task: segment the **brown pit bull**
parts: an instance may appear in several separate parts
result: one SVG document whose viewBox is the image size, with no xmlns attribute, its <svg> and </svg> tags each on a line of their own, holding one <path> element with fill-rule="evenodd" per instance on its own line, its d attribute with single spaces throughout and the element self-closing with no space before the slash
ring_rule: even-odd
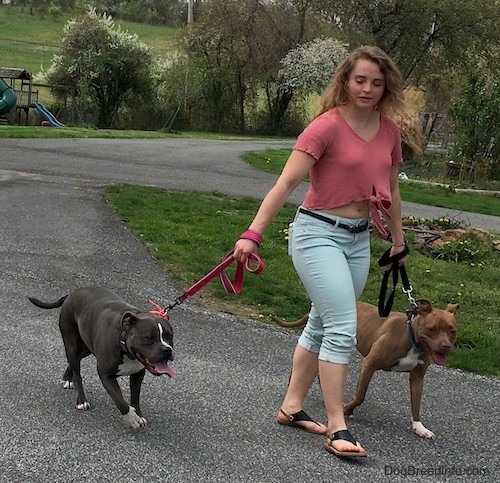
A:
<svg viewBox="0 0 500 483">
<path fill-rule="evenodd" d="M 446 310 L 434 309 L 428 300 L 419 300 L 416 312 L 412 318 L 398 312 L 393 312 L 387 317 L 380 317 L 376 306 L 361 302 L 357 302 L 357 348 L 364 358 L 358 378 L 356 393 L 351 401 L 344 406 L 344 413 L 352 418 L 354 409 L 363 402 L 371 379 L 376 370 L 409 372 L 413 431 L 422 438 L 435 439 L 435 435 L 420 422 L 420 408 L 424 377 L 431 360 L 437 364 L 443 366 L 457 339 L 457 326 L 454 314 L 458 308 L 458 304 L 449 304 Z M 287 323 L 273 316 L 273 320 L 281 326 L 290 328 L 303 326 L 307 321 L 307 315 L 295 322 Z"/>
</svg>

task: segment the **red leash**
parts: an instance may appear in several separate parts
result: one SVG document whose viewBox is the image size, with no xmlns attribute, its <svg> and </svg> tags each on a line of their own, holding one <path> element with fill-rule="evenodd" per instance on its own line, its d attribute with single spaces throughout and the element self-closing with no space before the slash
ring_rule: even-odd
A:
<svg viewBox="0 0 500 483">
<path fill-rule="evenodd" d="M 235 294 L 240 294 L 242 290 L 243 286 L 244 270 L 254 274 L 259 274 L 264 270 L 265 265 L 261 258 L 256 254 L 250 254 L 245 263 L 237 262 L 237 265 L 233 283 L 229 278 L 224 271 L 234 262 L 233 251 L 229 251 L 225 256 L 221 263 L 193 285 L 173 302 L 174 303 L 165 308 L 161 308 L 157 303 L 151 300 L 149 302 L 158 309 L 150 312 L 165 319 L 169 318 L 168 313 L 171 309 L 180 304 L 190 296 L 195 294 L 217 276 L 219 276 L 223 286 L 228 293 Z"/>
</svg>

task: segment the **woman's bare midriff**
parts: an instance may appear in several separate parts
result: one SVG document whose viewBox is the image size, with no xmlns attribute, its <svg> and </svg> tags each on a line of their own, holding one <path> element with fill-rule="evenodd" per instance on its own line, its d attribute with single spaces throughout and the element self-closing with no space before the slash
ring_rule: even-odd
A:
<svg viewBox="0 0 500 483">
<path fill-rule="evenodd" d="M 368 200 L 361 201 L 352 203 L 336 208 L 332 209 L 328 209 L 320 210 L 332 215 L 339 216 L 345 218 L 357 219 L 358 218 L 368 218 L 369 214 L 369 204 Z"/>
</svg>

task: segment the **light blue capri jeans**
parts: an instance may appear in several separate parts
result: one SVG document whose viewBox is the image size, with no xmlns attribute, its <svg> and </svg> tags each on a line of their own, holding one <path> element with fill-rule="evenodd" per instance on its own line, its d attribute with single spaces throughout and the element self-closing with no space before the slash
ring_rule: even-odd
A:
<svg viewBox="0 0 500 483">
<path fill-rule="evenodd" d="M 360 296 L 365 286 L 369 270 L 370 256 L 369 229 L 359 233 L 351 233 L 347 230 L 297 211 L 289 236 L 289 252 L 296 270 L 312 302 L 307 324 L 297 342 L 305 349 L 318 354 L 320 360 L 346 365 L 356 343 L 356 301 Z M 351 226 L 364 225 L 369 219 L 351 219 L 334 216 L 324 212 L 316 212 L 336 222 Z"/>
</svg>

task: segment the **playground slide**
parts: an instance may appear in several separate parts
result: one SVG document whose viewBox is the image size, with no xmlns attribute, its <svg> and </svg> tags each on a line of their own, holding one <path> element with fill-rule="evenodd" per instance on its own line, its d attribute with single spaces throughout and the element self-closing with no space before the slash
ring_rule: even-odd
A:
<svg viewBox="0 0 500 483">
<path fill-rule="evenodd" d="M 47 109 L 41 104 L 39 103 L 33 103 L 32 106 L 48 121 L 51 126 L 58 127 L 64 127 L 66 126 L 59 121 L 58 121 L 56 117 Z"/>
<path fill-rule="evenodd" d="M 3 80 L 4 79 L 0 78 L 0 115 L 8 112 L 15 107 L 17 100 L 16 94 L 14 92 Z"/>
</svg>

